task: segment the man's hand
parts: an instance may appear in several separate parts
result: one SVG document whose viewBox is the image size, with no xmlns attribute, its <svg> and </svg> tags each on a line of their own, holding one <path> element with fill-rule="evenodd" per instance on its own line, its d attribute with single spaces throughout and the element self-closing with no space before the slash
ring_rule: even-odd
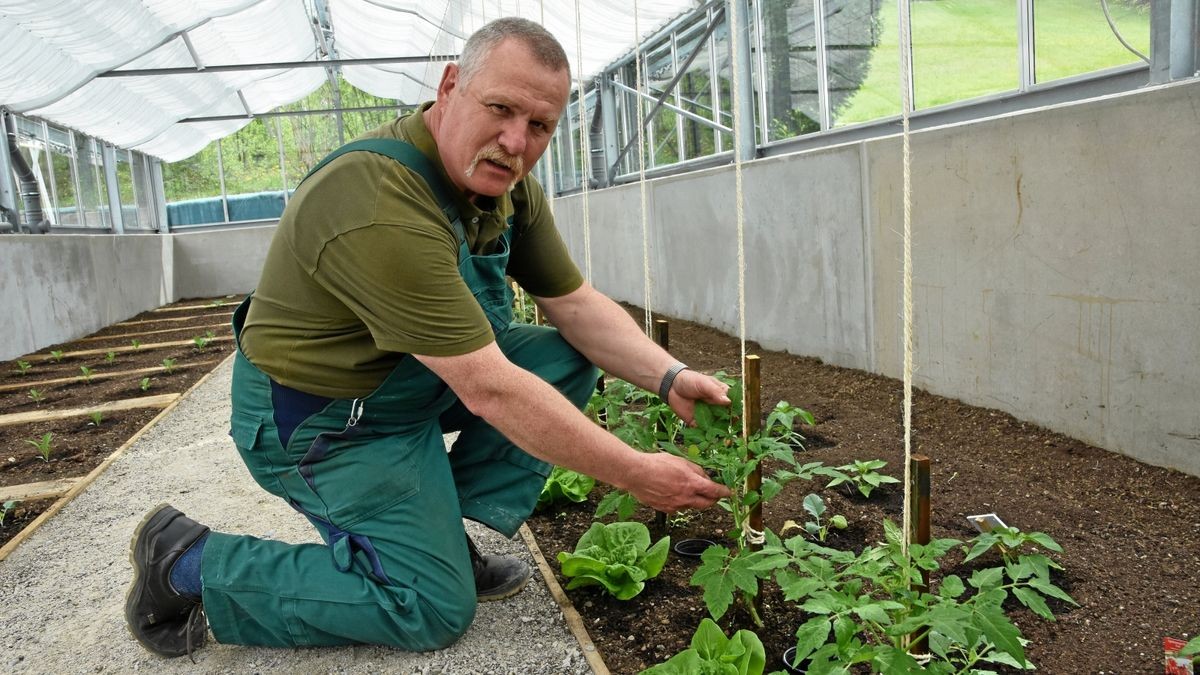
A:
<svg viewBox="0 0 1200 675">
<path fill-rule="evenodd" d="M 671 387 L 667 402 L 681 419 L 691 427 L 694 423 L 694 409 L 696 400 L 713 404 L 729 406 L 731 402 L 727 395 L 728 385 L 715 378 L 688 369 L 680 372 Z"/>
<path fill-rule="evenodd" d="M 642 453 L 638 471 L 628 476 L 621 486 L 630 492 L 639 502 L 665 513 L 672 513 L 687 509 L 700 509 L 709 507 L 719 499 L 730 495 L 729 489 L 710 480 L 701 468 L 685 459 L 668 453 Z"/>
</svg>

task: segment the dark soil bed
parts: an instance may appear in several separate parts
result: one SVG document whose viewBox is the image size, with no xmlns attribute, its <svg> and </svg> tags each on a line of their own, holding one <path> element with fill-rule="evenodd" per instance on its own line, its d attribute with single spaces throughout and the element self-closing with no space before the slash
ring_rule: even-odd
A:
<svg viewBox="0 0 1200 675">
<path fill-rule="evenodd" d="M 975 534 L 965 516 L 993 512 L 1021 530 L 1046 532 L 1066 549 L 1056 557 L 1066 569 L 1058 582 L 1081 606 L 1052 605 L 1059 621 L 1047 623 L 1021 607 L 1009 613 L 1030 642 L 1026 655 L 1044 673 L 1162 673 L 1162 637 L 1194 637 L 1200 628 L 1200 478 L 1136 462 L 998 412 L 917 391 L 914 399 L 913 448 L 933 458 L 932 536 L 968 539 Z M 764 411 L 781 399 L 811 411 L 817 425 L 803 428 L 807 449 L 800 458 L 836 466 L 858 459 L 886 459 L 885 474 L 903 478 L 902 384 L 895 380 L 785 354 L 765 352 L 751 344 L 750 352 L 761 355 Z M 635 673 L 684 649 L 706 611 L 700 588 L 688 584 L 698 562 L 672 554 L 662 574 L 632 601 L 619 602 L 593 586 L 567 592 L 613 673 Z M 805 520 L 800 501 L 811 491 L 823 495 L 831 514 L 845 514 L 851 527 L 830 537 L 830 546 L 856 550 L 883 539 L 882 520 L 901 518 L 902 489 L 898 484 L 878 489 L 869 500 L 813 482 L 795 481 L 765 507 L 765 524 L 776 532 L 787 519 Z M 740 359 L 738 340 L 697 324 L 671 321 L 671 352 L 697 370 L 737 372 Z M 556 553 L 571 550 L 589 524 L 603 490 L 597 489 L 585 504 L 553 507 L 528 522 L 557 575 Z M 795 643 L 794 632 L 804 618 L 770 586 L 764 591 L 766 629 L 757 631 L 768 649 L 768 670 L 782 669 L 781 652 Z M 654 526 L 654 514 L 642 509 L 633 518 L 650 525 L 653 536 L 671 535 L 673 541 L 700 536 L 728 545 L 726 513 L 715 508 L 674 518 L 665 531 Z M 746 615 L 738 610 L 720 621 L 726 632 L 751 626 Z M 950 554 L 943 566 L 957 565 L 962 555 Z"/>
<path fill-rule="evenodd" d="M 21 385 L 18 389 L 0 390 L 0 415 L 87 408 L 98 403 L 185 392 L 232 351 L 231 340 L 214 341 L 200 349 L 190 340 L 211 331 L 214 337 L 229 337 L 232 333 L 228 323 L 230 307 L 214 304 L 229 302 L 228 298 L 183 300 L 168 306 L 171 311 L 148 311 L 93 335 L 122 335 L 105 341 L 82 339 L 49 347 L 34 354 L 0 364 L 0 386 Z M 158 414 L 161 408 L 139 408 L 102 414 L 99 425 L 87 416 L 0 426 L 0 487 L 85 476 Z M 13 537 L 51 504 L 51 499 L 19 503 L 0 526 L 0 546 Z M 105 353 L 80 356 L 64 356 L 60 362 L 38 358 L 54 351 L 71 352 L 129 346 L 132 338 L 141 342 L 139 349 L 117 352 L 108 360 Z M 99 377 L 112 373 L 162 367 L 164 360 L 170 360 L 173 370 Z M 41 439 L 51 433 L 48 459 L 30 442 Z M 188 340 L 188 345 L 157 348 L 152 343 Z M 81 366 L 95 372 L 90 380 L 83 380 Z M 43 383 L 60 378 L 72 378 L 67 382 Z M 18 361 L 30 364 L 22 374 Z"/>
</svg>

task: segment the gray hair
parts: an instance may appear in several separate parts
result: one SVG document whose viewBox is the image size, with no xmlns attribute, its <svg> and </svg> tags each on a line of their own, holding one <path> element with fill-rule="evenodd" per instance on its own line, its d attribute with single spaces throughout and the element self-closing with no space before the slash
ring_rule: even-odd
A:
<svg viewBox="0 0 1200 675">
<path fill-rule="evenodd" d="M 488 23 L 471 35 L 465 44 L 459 59 L 459 83 L 464 84 L 484 65 L 491 50 L 507 39 L 517 39 L 530 50 L 541 64 L 554 71 L 565 70 L 569 72 L 569 62 L 561 45 L 553 35 L 536 22 L 517 17 L 505 17 Z"/>
</svg>

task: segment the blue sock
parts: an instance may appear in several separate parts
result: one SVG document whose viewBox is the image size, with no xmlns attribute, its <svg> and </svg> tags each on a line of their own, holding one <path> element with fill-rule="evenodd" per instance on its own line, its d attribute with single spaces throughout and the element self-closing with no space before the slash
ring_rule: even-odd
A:
<svg viewBox="0 0 1200 675">
<path fill-rule="evenodd" d="M 202 597 L 201 566 L 202 553 L 208 534 L 206 533 L 193 544 L 175 563 L 170 571 L 169 580 L 170 584 L 179 594 L 198 600 Z"/>
</svg>

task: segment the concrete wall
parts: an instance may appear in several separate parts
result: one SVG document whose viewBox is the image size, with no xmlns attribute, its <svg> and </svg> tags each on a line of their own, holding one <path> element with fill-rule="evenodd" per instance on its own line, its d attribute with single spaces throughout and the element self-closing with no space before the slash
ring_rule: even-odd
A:
<svg viewBox="0 0 1200 675">
<path fill-rule="evenodd" d="M 6 235 L 0 238 L 0 317 L 0 361 L 9 360 L 50 345 L 74 339 L 141 312 L 183 298 L 245 293 L 255 286 L 274 226 L 162 235 Z"/>
<path fill-rule="evenodd" d="M 173 276 L 176 298 L 207 297 L 245 293 L 253 289 L 258 283 L 265 256 L 275 229 L 274 225 L 223 230 L 202 230 L 171 235 L 173 244 Z"/>
<path fill-rule="evenodd" d="M 913 135 L 913 240 L 916 386 L 1003 411 L 1138 459 L 1200 475 L 1200 194 L 1200 82 L 1193 81 L 925 131 Z M 902 174 L 900 138 L 892 137 L 744 164 L 747 336 L 773 348 L 898 377 L 902 366 L 901 286 Z M 738 333 L 735 186 L 731 167 L 648 182 L 651 305 L 664 312 Z M 644 303 L 639 187 L 633 184 L 589 194 L 591 278 L 595 286 L 624 301 Z M 576 259 L 585 266 L 581 195 L 559 200 L 555 211 Z"/>
</svg>

